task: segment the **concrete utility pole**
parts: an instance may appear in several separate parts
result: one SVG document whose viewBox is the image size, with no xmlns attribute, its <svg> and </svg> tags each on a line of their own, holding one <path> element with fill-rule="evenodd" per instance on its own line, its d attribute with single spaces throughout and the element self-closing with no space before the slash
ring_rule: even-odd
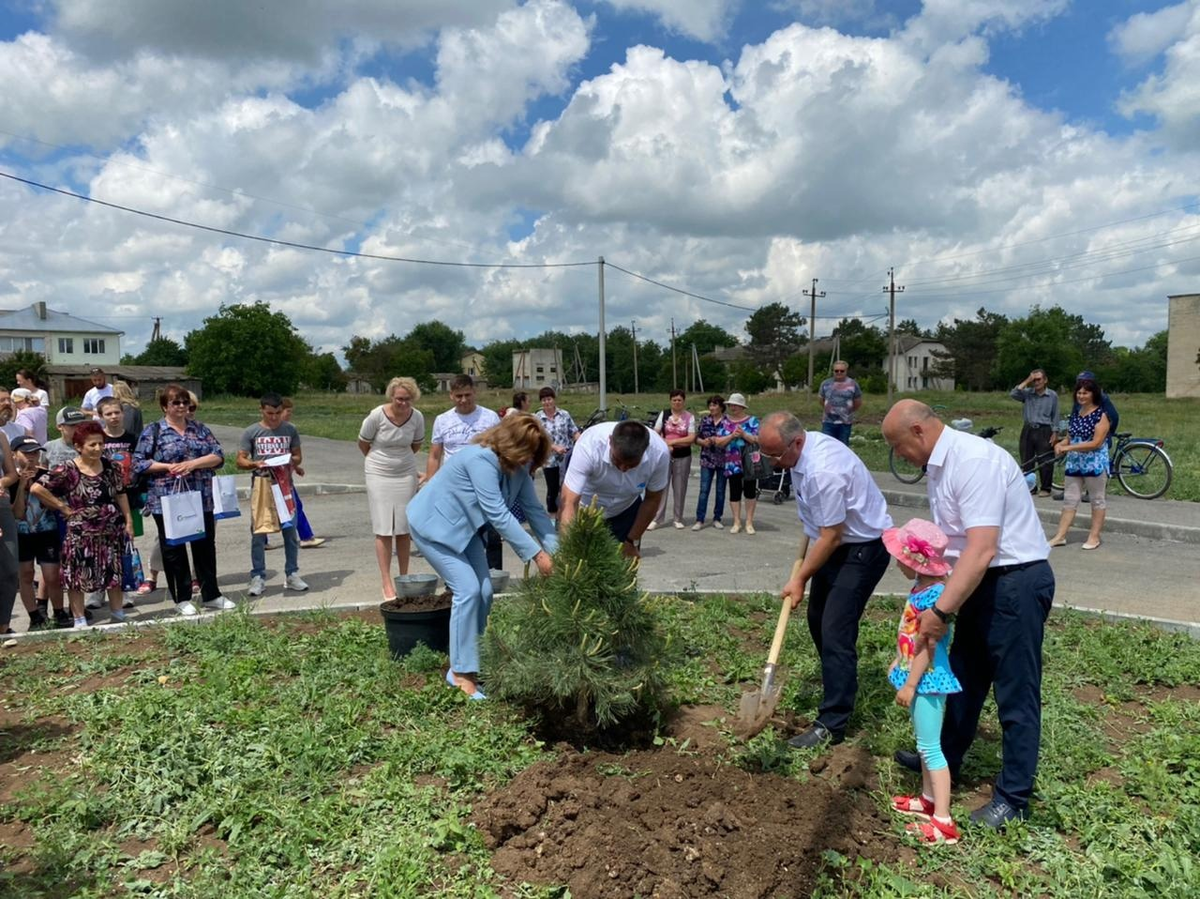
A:
<svg viewBox="0 0 1200 899">
<path fill-rule="evenodd" d="M 635 383 L 635 394 L 640 393 L 639 386 L 638 365 L 637 352 L 636 329 L 635 321 L 631 321 L 631 331 L 633 347 L 633 359 Z"/>
<path fill-rule="evenodd" d="M 889 284 L 884 286 L 883 291 L 890 294 L 889 315 L 889 365 L 887 399 L 888 408 L 892 406 L 895 381 L 896 344 L 895 321 L 895 293 L 904 291 L 904 286 L 897 287 L 894 278 L 894 268 L 889 268 Z"/>
<path fill-rule="evenodd" d="M 814 388 L 813 384 L 814 378 L 815 327 L 816 315 L 816 299 L 826 297 L 825 291 L 817 292 L 818 278 L 812 278 L 812 291 L 805 289 L 802 294 L 811 298 L 809 325 L 809 350 L 808 357 L 807 392 L 812 395 Z"/>
<path fill-rule="evenodd" d="M 605 311 L 604 256 L 599 256 L 598 262 L 599 312 L 599 339 L 598 343 L 599 351 L 599 410 L 607 412 L 606 386 L 606 346 Z"/>
<path fill-rule="evenodd" d="M 676 335 L 673 317 L 672 316 L 670 329 L 671 339 L 672 363 L 673 377 L 673 389 L 678 389 L 677 374 L 676 351 Z"/>
</svg>

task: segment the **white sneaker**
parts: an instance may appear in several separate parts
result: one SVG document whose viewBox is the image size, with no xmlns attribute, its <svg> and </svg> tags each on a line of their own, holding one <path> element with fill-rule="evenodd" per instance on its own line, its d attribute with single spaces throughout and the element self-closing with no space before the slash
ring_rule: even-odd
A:
<svg viewBox="0 0 1200 899">
<path fill-rule="evenodd" d="M 658 525 L 656 521 L 652 520 L 647 527 L 646 530 L 649 531 L 656 529 Z"/>
<path fill-rule="evenodd" d="M 682 521 L 675 521 L 673 526 L 677 529 L 684 529 L 685 526 Z"/>
<path fill-rule="evenodd" d="M 291 574 L 286 577 L 285 582 L 286 589 L 296 591 L 305 591 L 310 588 L 305 581 L 301 579 L 298 574 Z"/>
<path fill-rule="evenodd" d="M 190 601 L 185 601 L 177 605 L 177 610 L 182 616 L 187 617 L 196 616 L 199 612 L 195 605 Z"/>
<path fill-rule="evenodd" d="M 747 522 L 744 529 L 746 534 L 751 535 L 755 535 L 756 531 L 752 522 Z"/>
<path fill-rule="evenodd" d="M 110 610 L 110 617 L 112 621 L 120 623 L 128 621 L 126 613 L 122 610 Z"/>
<path fill-rule="evenodd" d="M 231 610 L 236 608 L 236 604 L 222 595 L 214 599 L 203 602 L 203 606 L 208 609 L 219 610 L 224 611 Z"/>
<path fill-rule="evenodd" d="M 740 520 L 735 520 L 731 528 L 731 534 L 736 534 L 741 531 L 742 527 Z"/>
<path fill-rule="evenodd" d="M 250 580 L 247 592 L 248 596 L 258 597 L 263 594 L 265 587 L 265 580 L 260 576 L 253 576 Z"/>
<path fill-rule="evenodd" d="M 723 523 L 718 519 L 713 522 L 714 528 L 720 530 L 724 529 Z"/>
<path fill-rule="evenodd" d="M 704 526 L 704 522 L 700 521 L 696 521 L 691 530 L 694 531 L 700 531 Z"/>
</svg>

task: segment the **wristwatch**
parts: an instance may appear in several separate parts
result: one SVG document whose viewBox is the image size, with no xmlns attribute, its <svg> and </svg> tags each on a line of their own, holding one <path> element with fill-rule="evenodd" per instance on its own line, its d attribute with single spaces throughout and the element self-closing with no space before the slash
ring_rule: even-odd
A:
<svg viewBox="0 0 1200 899">
<path fill-rule="evenodd" d="M 944 624 L 948 624 L 952 623 L 955 617 L 953 613 L 948 613 L 935 605 L 931 607 L 933 612 Z"/>
</svg>

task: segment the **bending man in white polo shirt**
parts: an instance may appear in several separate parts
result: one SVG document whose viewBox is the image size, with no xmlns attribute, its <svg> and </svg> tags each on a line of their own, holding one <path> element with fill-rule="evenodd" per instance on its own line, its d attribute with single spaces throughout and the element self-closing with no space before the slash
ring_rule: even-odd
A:
<svg viewBox="0 0 1200 899">
<path fill-rule="evenodd" d="M 936 606 L 922 613 L 919 622 L 920 636 L 932 644 L 942 637 L 957 614 L 957 622 L 950 653 L 950 666 L 964 689 L 948 698 L 941 743 L 952 777 L 956 777 L 977 730 L 980 714 L 989 689 L 993 690 L 1002 731 L 1002 766 L 989 803 L 971 814 L 971 820 L 999 830 L 1012 819 L 1025 818 L 1032 793 L 1040 745 L 1043 626 L 1052 604 L 1056 582 L 1048 562 L 1049 546 L 1019 465 L 1007 451 L 990 442 L 945 426 L 924 403 L 908 399 L 897 402 L 882 421 L 883 436 L 896 453 L 913 465 L 926 466 L 928 495 L 933 518 L 950 539 L 948 555 L 954 562 L 954 569 Z M 920 771 L 918 754 L 903 749 L 895 754 L 900 765 Z"/>
<path fill-rule="evenodd" d="M 791 598 L 793 609 L 803 600 L 807 584 L 811 584 L 807 614 L 808 627 L 821 661 L 823 696 L 814 725 L 788 742 L 795 748 L 812 748 L 828 742 L 842 743 L 857 693 L 857 640 L 861 616 L 873 591 L 889 567 L 890 557 L 881 539 L 883 531 L 892 526 L 885 499 L 860 458 L 836 438 L 817 431 L 807 431 L 791 412 L 774 412 L 763 420 L 759 433 L 760 448 L 779 469 L 790 468 L 800 522 L 811 543 L 798 573 L 783 589 L 782 596 Z"/>
<path fill-rule="evenodd" d="M 638 543 L 656 514 L 669 480 L 670 455 L 664 439 L 639 422 L 627 421 L 597 424 L 583 432 L 573 449 L 562 492 L 560 522 L 563 528 L 573 520 L 581 503 L 590 504 L 593 498 L 602 510 L 610 530 L 622 546 L 626 556 L 640 557 Z"/>
</svg>

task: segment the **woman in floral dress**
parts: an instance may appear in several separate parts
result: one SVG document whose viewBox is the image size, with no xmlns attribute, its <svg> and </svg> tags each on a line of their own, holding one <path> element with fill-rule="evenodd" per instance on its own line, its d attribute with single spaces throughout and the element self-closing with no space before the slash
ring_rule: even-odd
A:
<svg viewBox="0 0 1200 899">
<path fill-rule="evenodd" d="M 41 476 L 29 491 L 45 505 L 57 511 L 68 523 L 62 550 L 61 580 L 67 590 L 75 627 L 85 627 L 84 594 L 102 590 L 107 591 L 112 619 L 123 622 L 122 559 L 125 543 L 133 534 L 132 516 L 124 490 L 122 473 L 113 463 L 103 457 L 104 435 L 99 423 L 87 422 L 76 427 L 72 441 L 80 456 Z"/>
</svg>

